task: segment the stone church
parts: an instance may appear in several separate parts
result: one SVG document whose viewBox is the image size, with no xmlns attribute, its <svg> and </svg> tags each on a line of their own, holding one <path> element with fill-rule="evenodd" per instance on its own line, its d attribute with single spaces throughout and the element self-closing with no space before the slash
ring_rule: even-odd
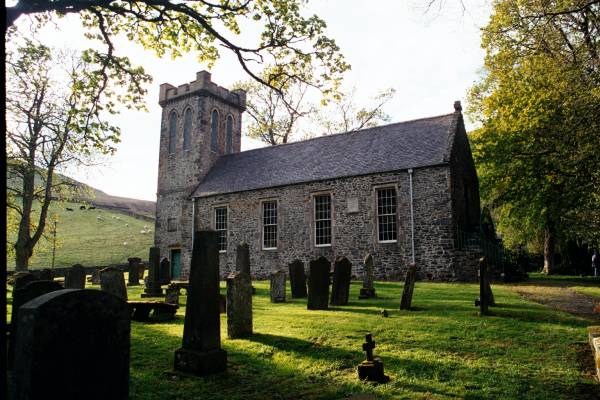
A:
<svg viewBox="0 0 600 400">
<path fill-rule="evenodd" d="M 475 278 L 477 250 L 458 249 L 455 244 L 456 232 L 478 229 L 480 213 L 478 181 L 464 125 L 460 102 L 455 102 L 453 113 L 240 152 L 242 115 L 247 99 L 243 90 L 230 91 L 213 83 L 208 72 L 200 71 L 195 81 L 175 87 L 165 83 L 160 86 L 159 103 L 162 109 L 156 214 L 155 245 L 160 248 L 161 256 L 170 259 L 173 277 L 185 277 L 189 271 L 193 231 L 209 229 L 217 230 L 219 237 L 221 275 L 234 269 L 237 244 L 243 241 L 249 244 L 252 269 L 254 277 L 264 277 L 297 258 L 305 263 L 322 255 L 332 261 L 339 256 L 345 256 L 353 263 L 353 273 L 360 277 L 362 260 L 367 253 L 373 254 L 377 279 L 400 279 L 404 277 L 408 264 L 414 260 L 420 279 L 443 280 L 470 280 Z"/>
</svg>

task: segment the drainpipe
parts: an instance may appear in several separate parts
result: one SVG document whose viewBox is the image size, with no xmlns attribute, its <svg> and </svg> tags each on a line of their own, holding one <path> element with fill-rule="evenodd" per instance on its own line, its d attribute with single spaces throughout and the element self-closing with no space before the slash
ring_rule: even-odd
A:
<svg viewBox="0 0 600 400">
<path fill-rule="evenodd" d="M 415 250 L 414 227 L 414 220 L 413 197 L 413 169 L 408 169 L 409 181 L 410 204 L 411 226 L 411 241 L 412 259 L 412 263 L 415 264 Z"/>
<path fill-rule="evenodd" d="M 192 198 L 192 224 L 191 222 L 192 233 L 191 238 L 192 236 L 192 245 L 191 247 L 193 248 L 194 241 L 195 237 L 196 225 L 196 217 L 195 219 L 196 211 L 196 198 Z"/>
</svg>

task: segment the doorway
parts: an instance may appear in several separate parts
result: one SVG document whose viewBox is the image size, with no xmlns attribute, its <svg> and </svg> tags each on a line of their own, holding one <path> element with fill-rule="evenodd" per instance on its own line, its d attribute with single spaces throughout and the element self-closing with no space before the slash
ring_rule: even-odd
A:
<svg viewBox="0 0 600 400">
<path fill-rule="evenodd" d="M 179 249 L 174 249 L 172 250 L 171 251 L 171 279 L 178 280 L 181 276 L 181 250 Z"/>
</svg>

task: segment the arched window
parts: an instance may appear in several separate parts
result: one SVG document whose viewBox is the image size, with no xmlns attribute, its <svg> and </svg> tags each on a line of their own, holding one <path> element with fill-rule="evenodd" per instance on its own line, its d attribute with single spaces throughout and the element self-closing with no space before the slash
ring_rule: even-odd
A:
<svg viewBox="0 0 600 400">
<path fill-rule="evenodd" d="M 219 115 L 217 110 L 213 110 L 211 114 L 211 149 L 214 151 L 218 151 L 218 133 Z"/>
<path fill-rule="evenodd" d="M 191 134 L 192 116 L 192 112 L 190 108 L 188 108 L 185 112 L 184 117 L 183 140 L 183 146 L 184 150 L 186 150 L 190 149 L 191 145 Z"/>
<path fill-rule="evenodd" d="M 176 112 L 173 111 L 170 115 L 169 120 L 169 144 L 168 148 L 169 150 L 169 154 L 174 154 L 176 150 L 177 136 L 177 116 Z"/>
<path fill-rule="evenodd" d="M 233 118 L 231 115 L 227 117 L 226 124 L 226 153 L 232 153 L 233 149 Z"/>
</svg>

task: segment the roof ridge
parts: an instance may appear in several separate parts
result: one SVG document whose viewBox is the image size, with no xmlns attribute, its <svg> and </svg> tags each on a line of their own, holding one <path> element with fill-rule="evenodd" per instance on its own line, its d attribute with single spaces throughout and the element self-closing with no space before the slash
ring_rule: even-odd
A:
<svg viewBox="0 0 600 400">
<path fill-rule="evenodd" d="M 353 131 L 349 131 L 331 134 L 327 135 L 323 135 L 303 140 L 262 147 L 241 151 L 237 153 L 231 153 L 220 156 L 219 158 L 238 155 L 244 153 L 248 153 L 261 150 L 278 148 L 286 146 L 310 142 L 310 141 L 322 139 L 334 136 L 338 136 L 350 134 L 356 134 L 379 129 L 391 126 L 420 121 L 435 119 L 454 115 L 454 113 L 449 113 L 436 116 L 418 118 L 409 120 L 385 124 Z"/>
</svg>

